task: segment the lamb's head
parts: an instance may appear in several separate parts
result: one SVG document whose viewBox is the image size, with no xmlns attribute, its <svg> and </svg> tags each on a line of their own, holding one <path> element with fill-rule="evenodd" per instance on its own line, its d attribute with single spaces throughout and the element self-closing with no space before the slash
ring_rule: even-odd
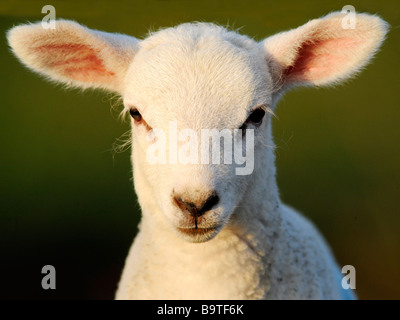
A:
<svg viewBox="0 0 400 320">
<path fill-rule="evenodd" d="M 133 148 L 132 153 L 135 183 L 140 202 L 148 215 L 162 215 L 177 233 L 189 241 L 206 241 L 216 235 L 245 201 L 259 186 L 256 182 L 269 181 L 274 173 L 273 143 L 271 133 L 271 120 L 275 104 L 285 90 L 297 85 L 323 85 L 335 83 L 351 76 L 367 63 L 383 41 L 387 30 L 387 24 L 376 16 L 357 13 L 355 29 L 346 29 L 342 26 L 343 14 L 333 13 L 323 18 L 314 20 L 299 28 L 273 36 L 259 42 L 212 24 L 203 23 L 185 24 L 159 31 L 140 41 L 132 37 L 95 31 L 70 21 L 58 21 L 55 30 L 42 28 L 41 24 L 20 26 L 9 31 L 8 38 L 13 51 L 27 66 L 44 75 L 72 86 L 102 88 L 117 92 L 122 96 L 126 113 L 131 115 Z"/>
<path fill-rule="evenodd" d="M 272 83 L 264 57 L 258 43 L 246 37 L 212 24 L 198 23 L 182 25 L 157 32 L 143 41 L 137 54 L 127 73 L 125 80 L 124 104 L 126 109 L 132 116 L 133 161 L 136 181 L 146 180 L 148 187 L 137 187 L 139 198 L 141 190 L 152 193 L 159 210 L 166 216 L 168 221 L 179 234 L 191 241 L 204 241 L 216 234 L 224 225 L 242 198 L 253 171 L 254 157 L 254 138 L 261 140 L 268 121 L 263 121 L 272 104 Z M 235 159 L 235 152 L 242 141 L 246 163 L 240 166 Z"/>
</svg>

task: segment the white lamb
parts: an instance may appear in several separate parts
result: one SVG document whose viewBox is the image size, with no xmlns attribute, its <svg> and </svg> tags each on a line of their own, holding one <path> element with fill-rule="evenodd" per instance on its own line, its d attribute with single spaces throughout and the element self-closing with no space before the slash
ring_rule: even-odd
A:
<svg viewBox="0 0 400 320">
<path fill-rule="evenodd" d="M 260 42 L 213 24 L 205 23 L 188 23 L 156 32 L 142 41 L 129 36 L 92 30 L 72 21 L 58 20 L 55 29 L 43 29 L 40 23 L 17 26 L 8 32 L 8 41 L 15 55 L 29 68 L 51 79 L 82 88 L 102 88 L 121 94 L 127 112 L 132 115 L 132 157 L 135 187 L 142 210 L 140 230 L 129 253 L 116 296 L 117 299 L 351 299 L 355 296 L 341 287 L 341 273 L 325 241 L 310 222 L 280 201 L 275 174 L 275 161 L 271 128 L 272 113 L 278 100 L 288 88 L 305 85 L 314 86 L 335 84 L 352 76 L 365 66 L 380 46 L 389 27 L 377 16 L 357 13 L 355 29 L 342 28 L 343 14 L 337 12 L 309 22 L 298 28 L 269 37 Z M 168 163 L 164 164 L 150 164 L 145 156 L 149 148 L 156 143 L 154 127 L 166 133 L 167 143 L 170 121 L 176 121 L 178 130 L 188 128 L 200 134 L 201 129 L 226 129 L 236 134 L 235 139 L 245 139 L 246 135 L 235 129 L 254 129 L 254 173 L 247 175 L 236 175 L 237 164 Z"/>
</svg>

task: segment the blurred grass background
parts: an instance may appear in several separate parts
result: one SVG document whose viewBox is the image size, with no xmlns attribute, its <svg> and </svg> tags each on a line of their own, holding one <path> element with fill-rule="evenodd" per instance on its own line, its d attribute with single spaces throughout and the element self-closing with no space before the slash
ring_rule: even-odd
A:
<svg viewBox="0 0 400 320">
<path fill-rule="evenodd" d="M 298 209 L 315 222 L 327 239 L 341 265 L 353 264 L 357 271 L 357 291 L 360 299 L 400 299 L 400 145 L 400 91 L 398 79 L 400 44 L 400 3 L 396 1 L 362 1 L 340 2 L 304 1 L 178 1 L 174 0 L 122 1 L 22 1 L 0 0 L 0 44 L 1 78 L 0 139 L 1 143 L 0 224 L 0 298 L 40 298 L 109 299 L 113 298 L 127 252 L 135 235 L 140 213 L 132 186 L 129 151 L 113 156 L 111 150 L 113 142 L 129 129 L 129 124 L 117 120 L 118 110 L 111 112 L 109 96 L 103 93 L 68 91 L 52 85 L 25 69 L 10 53 L 5 38 L 6 30 L 17 24 L 43 19 L 41 8 L 48 3 L 56 8 L 57 18 L 73 19 L 92 28 L 144 37 L 149 29 L 156 29 L 194 20 L 216 22 L 242 28 L 241 32 L 260 40 L 276 32 L 296 27 L 312 19 L 351 4 L 360 12 L 378 13 L 393 26 L 387 40 L 371 65 L 356 79 L 343 86 L 332 89 L 303 89 L 291 92 L 279 103 L 274 129 L 278 151 L 278 180 L 283 200 Z M 46 291 L 41 288 L 41 268 L 48 263 L 57 269 L 57 289 Z"/>
</svg>

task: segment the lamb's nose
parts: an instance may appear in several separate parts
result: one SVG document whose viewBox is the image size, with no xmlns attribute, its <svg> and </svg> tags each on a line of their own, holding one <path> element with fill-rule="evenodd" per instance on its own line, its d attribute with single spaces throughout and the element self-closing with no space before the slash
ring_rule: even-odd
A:
<svg viewBox="0 0 400 320">
<path fill-rule="evenodd" d="M 176 205 L 183 211 L 187 212 L 193 216 L 198 217 L 202 215 L 213 208 L 219 201 L 219 197 L 216 192 L 214 192 L 204 199 L 204 197 L 200 199 L 192 199 L 184 198 L 178 195 L 173 195 L 173 200 Z"/>
</svg>

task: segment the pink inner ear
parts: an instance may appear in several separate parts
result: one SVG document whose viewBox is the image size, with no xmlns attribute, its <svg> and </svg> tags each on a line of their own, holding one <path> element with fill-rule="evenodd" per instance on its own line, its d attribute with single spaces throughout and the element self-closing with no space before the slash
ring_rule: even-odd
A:
<svg viewBox="0 0 400 320">
<path fill-rule="evenodd" d="M 354 49 L 360 41 L 353 38 L 336 38 L 338 39 L 321 40 L 314 42 L 305 42 L 299 50 L 298 52 L 298 56 L 293 64 L 285 69 L 284 73 L 287 77 L 288 81 L 316 81 L 328 78 L 334 74 L 340 74 L 347 66 L 350 63 L 349 54 L 354 54 Z"/>
<path fill-rule="evenodd" d="M 95 50 L 87 45 L 70 43 L 72 44 L 52 44 L 40 46 L 33 49 L 35 51 L 39 53 L 44 65 L 48 68 L 50 68 L 70 79 L 85 82 L 110 82 L 115 73 L 107 70 Z"/>
</svg>

